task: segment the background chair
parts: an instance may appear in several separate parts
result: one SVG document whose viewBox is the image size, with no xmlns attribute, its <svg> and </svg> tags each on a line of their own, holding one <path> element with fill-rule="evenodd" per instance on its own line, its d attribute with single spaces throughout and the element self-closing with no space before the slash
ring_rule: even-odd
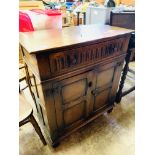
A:
<svg viewBox="0 0 155 155">
<path fill-rule="evenodd" d="M 23 93 L 22 90 L 19 94 L 19 127 L 23 126 L 25 124 L 30 122 L 33 126 L 35 130 L 39 136 L 43 144 L 45 145 L 47 144 L 44 137 L 38 124 L 33 115 L 33 110 L 32 108 L 26 99 L 26 98 Z"/>
</svg>

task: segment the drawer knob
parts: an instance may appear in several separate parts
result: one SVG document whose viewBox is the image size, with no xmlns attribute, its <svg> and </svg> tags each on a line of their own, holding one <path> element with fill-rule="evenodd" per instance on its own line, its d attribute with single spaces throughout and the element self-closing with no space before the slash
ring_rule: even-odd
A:
<svg viewBox="0 0 155 155">
<path fill-rule="evenodd" d="M 92 82 L 91 80 L 88 84 L 88 87 L 92 87 Z"/>
</svg>

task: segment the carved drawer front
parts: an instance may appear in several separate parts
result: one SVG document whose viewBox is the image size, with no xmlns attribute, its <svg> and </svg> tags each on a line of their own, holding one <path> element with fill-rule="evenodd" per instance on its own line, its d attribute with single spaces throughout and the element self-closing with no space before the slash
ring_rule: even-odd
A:
<svg viewBox="0 0 155 155">
<path fill-rule="evenodd" d="M 106 66 L 99 67 L 95 69 L 95 84 L 96 82 L 94 90 L 92 92 L 93 99 L 94 101 L 93 106 L 93 110 L 94 112 L 102 108 L 106 107 L 109 102 L 109 97 L 113 83 L 114 76 L 116 63 L 112 63 Z"/>
<path fill-rule="evenodd" d="M 55 84 L 54 93 L 55 106 L 56 110 L 57 120 L 58 128 L 66 128 L 83 119 L 88 115 L 89 100 L 91 93 L 89 89 L 88 84 L 91 78 L 91 72 L 89 72 L 64 80 L 59 82 Z"/>
<path fill-rule="evenodd" d="M 77 67 L 81 66 L 79 65 L 84 65 L 90 63 L 96 62 L 103 59 L 107 57 L 113 56 L 118 54 L 126 52 L 125 44 L 125 43 L 127 39 L 124 37 L 109 41 L 107 41 L 91 45 L 78 48 L 77 48 L 73 50 L 63 51 L 58 53 L 52 54 L 49 55 L 50 65 L 52 74 L 53 73 L 58 73 L 62 71 L 64 71 L 70 68 Z"/>
</svg>

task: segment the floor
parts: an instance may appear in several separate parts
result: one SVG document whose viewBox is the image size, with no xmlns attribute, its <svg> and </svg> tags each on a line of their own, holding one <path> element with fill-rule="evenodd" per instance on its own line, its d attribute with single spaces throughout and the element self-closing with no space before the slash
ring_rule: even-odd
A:
<svg viewBox="0 0 155 155">
<path fill-rule="evenodd" d="M 121 104 L 117 104 L 114 109 L 110 114 L 105 113 L 94 121 L 89 124 L 73 134 L 60 143 L 60 145 L 54 150 L 50 145 L 44 146 L 43 145 L 31 124 L 29 123 L 25 125 L 19 129 L 19 154 L 22 155 L 134 155 L 135 149 L 135 143 L 134 139 L 135 129 L 135 91 L 122 98 Z M 127 78 L 125 86 L 125 89 L 133 85 L 134 83 L 132 73 Z M 132 63 L 130 67 L 134 68 L 134 63 Z M 28 96 L 31 101 L 30 96 L 26 93 Z"/>
</svg>

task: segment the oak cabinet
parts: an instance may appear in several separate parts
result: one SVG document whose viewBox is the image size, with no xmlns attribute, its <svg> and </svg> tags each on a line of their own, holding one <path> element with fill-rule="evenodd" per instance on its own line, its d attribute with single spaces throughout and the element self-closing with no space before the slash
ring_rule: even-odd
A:
<svg viewBox="0 0 155 155">
<path fill-rule="evenodd" d="M 120 74 L 122 66 L 122 63 L 119 63 L 113 62 L 106 65 L 97 66 L 97 67 L 92 70 L 85 73 L 74 76 L 58 82 L 54 82 L 53 87 L 53 95 L 55 104 L 57 123 L 59 129 L 62 130 L 67 129 L 74 125 L 75 127 L 78 122 L 85 120 L 91 115 L 92 115 L 101 109 L 103 110 L 114 103 L 114 94 L 116 93 L 116 89 L 112 92 L 115 86 L 118 81 L 117 74 Z"/>
<path fill-rule="evenodd" d="M 35 80 L 35 89 L 34 93 L 37 99 L 40 110 L 39 113 L 42 117 L 44 123 L 44 127 L 52 140 L 52 144 L 54 145 L 59 142 L 67 136 L 88 123 L 95 119 L 104 112 L 113 109 L 115 98 L 120 78 L 122 68 L 126 54 L 129 41 L 132 30 L 125 29 L 101 24 L 102 25 L 89 25 L 65 28 L 62 30 L 48 30 L 20 33 L 20 44 L 22 48 L 23 59 L 28 67 L 29 73 L 30 71 Z"/>
</svg>

